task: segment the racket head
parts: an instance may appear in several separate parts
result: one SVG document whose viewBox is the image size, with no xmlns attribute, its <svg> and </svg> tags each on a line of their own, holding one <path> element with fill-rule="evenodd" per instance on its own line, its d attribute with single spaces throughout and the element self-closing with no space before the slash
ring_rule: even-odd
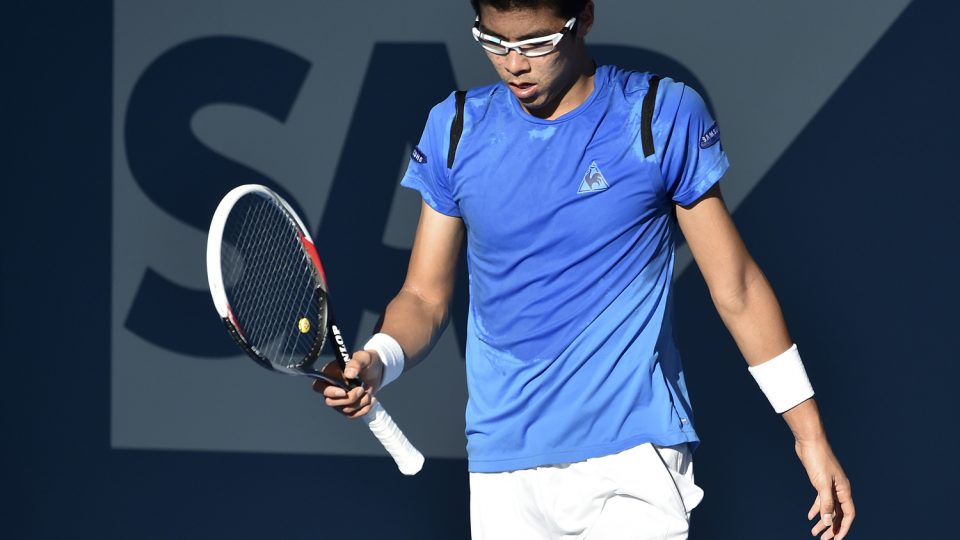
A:
<svg viewBox="0 0 960 540">
<path fill-rule="evenodd" d="M 234 188 L 221 201 L 213 217 L 208 235 L 206 259 L 209 289 L 216 309 L 232 337 L 250 357 L 263 367 L 284 373 L 311 376 L 342 387 L 348 387 L 342 376 L 342 367 L 330 363 L 321 371 L 314 367 L 326 340 L 330 321 L 327 282 L 319 256 L 304 223 L 284 199 L 264 185 L 249 184 Z"/>
</svg>

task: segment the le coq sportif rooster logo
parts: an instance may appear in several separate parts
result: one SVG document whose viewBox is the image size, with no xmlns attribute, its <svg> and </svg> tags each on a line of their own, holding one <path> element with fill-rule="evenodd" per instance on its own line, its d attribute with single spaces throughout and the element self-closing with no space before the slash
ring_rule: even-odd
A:
<svg viewBox="0 0 960 540">
<path fill-rule="evenodd" d="M 606 190 L 609 186 L 603 175 L 597 165 L 595 161 L 591 163 L 591 164 L 581 182 L 578 192 L 580 194 L 597 192 Z"/>
</svg>

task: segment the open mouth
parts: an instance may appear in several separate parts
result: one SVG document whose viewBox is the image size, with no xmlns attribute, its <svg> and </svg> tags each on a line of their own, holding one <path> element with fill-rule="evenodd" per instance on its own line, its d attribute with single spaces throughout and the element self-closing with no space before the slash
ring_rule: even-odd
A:
<svg viewBox="0 0 960 540">
<path fill-rule="evenodd" d="M 518 83 L 512 82 L 508 84 L 517 98 L 522 99 L 531 97 L 534 93 L 537 85 L 534 83 Z"/>
</svg>

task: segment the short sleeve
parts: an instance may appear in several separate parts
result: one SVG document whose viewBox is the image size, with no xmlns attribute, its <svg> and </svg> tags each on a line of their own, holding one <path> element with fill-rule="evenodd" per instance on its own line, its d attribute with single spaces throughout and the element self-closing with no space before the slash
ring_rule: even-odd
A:
<svg viewBox="0 0 960 540">
<path fill-rule="evenodd" d="M 719 127 L 710 114 L 702 97 L 690 87 L 669 79 L 663 79 L 659 87 L 653 130 L 666 192 L 671 200 L 683 206 L 691 204 L 697 200 L 719 180 L 729 166 L 729 162 L 720 142 Z"/>
<path fill-rule="evenodd" d="M 402 186 L 419 191 L 425 203 L 436 211 L 449 216 L 460 217 L 461 213 L 449 187 L 449 171 L 446 166 L 451 126 L 455 113 L 454 94 L 447 99 L 434 107 L 431 111 L 419 142 L 411 153 L 407 169 L 401 181 Z"/>
</svg>

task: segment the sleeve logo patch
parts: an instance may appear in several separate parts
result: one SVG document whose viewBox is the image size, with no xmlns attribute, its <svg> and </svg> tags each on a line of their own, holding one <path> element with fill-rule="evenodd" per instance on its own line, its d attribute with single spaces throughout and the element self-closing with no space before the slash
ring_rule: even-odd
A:
<svg viewBox="0 0 960 540">
<path fill-rule="evenodd" d="M 717 123 L 714 123 L 700 139 L 699 146 L 703 149 L 709 148 L 720 141 L 720 131 Z"/>
<path fill-rule="evenodd" d="M 421 164 L 428 162 L 426 156 L 419 148 L 415 146 L 412 151 L 411 155 L 411 159 Z"/>
</svg>

